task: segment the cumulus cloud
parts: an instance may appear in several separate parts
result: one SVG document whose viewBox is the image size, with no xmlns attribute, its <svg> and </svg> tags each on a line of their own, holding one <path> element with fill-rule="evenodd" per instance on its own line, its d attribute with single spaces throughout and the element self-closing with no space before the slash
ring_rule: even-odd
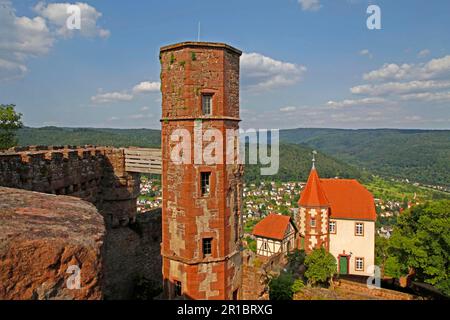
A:
<svg viewBox="0 0 450 320">
<path fill-rule="evenodd" d="M 127 93 L 119 92 L 109 92 L 105 93 L 100 93 L 90 98 L 93 103 L 100 104 L 117 102 L 130 101 L 133 99 L 133 95 Z"/>
<path fill-rule="evenodd" d="M 429 49 L 424 49 L 420 51 L 417 55 L 419 58 L 423 58 L 427 56 L 431 53 Z"/>
<path fill-rule="evenodd" d="M 138 84 L 132 89 L 133 93 L 137 94 L 146 93 L 159 92 L 160 90 L 160 82 L 155 82 L 145 81 Z"/>
<path fill-rule="evenodd" d="M 250 89 L 260 91 L 268 90 L 279 87 L 282 87 L 294 84 L 301 80 L 302 76 L 306 71 L 306 67 L 304 66 L 292 63 L 276 60 L 258 53 L 244 53 L 241 58 L 241 71 L 243 79 L 243 85 Z"/>
<path fill-rule="evenodd" d="M 131 90 L 127 90 L 120 92 L 115 92 L 103 93 L 102 90 L 96 95 L 90 98 L 92 102 L 98 104 L 110 103 L 111 102 L 130 101 L 134 99 L 136 95 L 156 92 L 160 92 L 160 82 L 143 81 L 134 86 Z M 148 107 L 144 107 L 140 110 L 148 110 Z"/>
<path fill-rule="evenodd" d="M 388 95 L 399 94 L 403 94 L 433 90 L 443 89 L 450 88 L 450 81 L 441 81 L 431 80 L 423 81 L 417 80 L 419 81 L 401 82 L 391 82 L 380 84 L 369 84 L 356 86 L 351 88 L 350 90 L 352 94 L 361 95 L 379 96 Z"/>
<path fill-rule="evenodd" d="M 67 38 L 77 32 L 86 37 L 100 37 L 104 38 L 109 36 L 110 34 L 109 30 L 103 29 L 98 26 L 98 21 L 101 17 L 102 13 L 98 12 L 95 8 L 86 3 L 78 2 L 74 4 L 80 8 L 81 16 L 81 24 L 79 30 L 72 30 L 68 29 L 66 23 L 69 16 L 67 9 L 73 4 L 69 3 L 53 3 L 47 4 L 44 2 L 40 2 L 34 7 L 34 11 L 40 16 L 45 18 L 51 25 L 55 26 L 57 34 Z"/>
<path fill-rule="evenodd" d="M 341 108 L 346 107 L 361 106 L 374 105 L 378 105 L 382 104 L 386 102 L 386 100 L 382 98 L 365 98 L 361 99 L 347 99 L 340 101 L 332 101 L 332 100 L 327 102 L 327 106 L 331 107 L 332 108 Z"/>
<path fill-rule="evenodd" d="M 52 48 L 57 39 L 63 35 L 62 28 L 62 7 L 66 8 L 69 4 L 56 3 L 47 5 L 41 1 L 34 9 L 37 16 L 33 17 L 21 16 L 17 16 L 14 8 L 10 0 L 0 0 L 0 80 L 8 80 L 23 77 L 28 70 L 27 61 L 31 58 L 41 56 L 47 54 Z M 78 3 L 82 9 L 82 23 L 84 22 L 85 30 L 80 30 L 81 35 L 89 36 L 105 36 L 108 31 L 96 28 L 96 21 L 101 15 L 95 8 L 83 3 Z M 64 17 L 67 19 L 67 12 Z"/>
<path fill-rule="evenodd" d="M 363 75 L 363 79 L 369 81 L 379 81 L 394 80 L 398 81 L 413 80 L 427 80 L 445 77 L 450 78 L 450 54 L 441 58 L 429 60 L 429 62 L 416 64 L 401 64 L 401 65 L 392 63 L 390 64 L 384 64 L 381 68 L 372 71 Z"/>
<path fill-rule="evenodd" d="M 323 6 L 320 4 L 320 0 L 298 0 L 299 5 L 300 4 L 303 11 L 317 11 Z"/>
</svg>

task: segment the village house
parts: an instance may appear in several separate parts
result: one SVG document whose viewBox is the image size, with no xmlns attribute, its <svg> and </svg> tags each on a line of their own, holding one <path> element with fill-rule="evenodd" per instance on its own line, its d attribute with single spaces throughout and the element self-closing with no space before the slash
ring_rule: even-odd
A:
<svg viewBox="0 0 450 320">
<path fill-rule="evenodd" d="M 294 249 L 296 241 L 295 240 L 297 236 L 297 228 L 291 217 L 272 213 L 256 224 L 253 230 L 253 234 L 256 238 L 257 246 L 257 255 L 269 257 L 280 252 L 287 253 Z"/>
</svg>

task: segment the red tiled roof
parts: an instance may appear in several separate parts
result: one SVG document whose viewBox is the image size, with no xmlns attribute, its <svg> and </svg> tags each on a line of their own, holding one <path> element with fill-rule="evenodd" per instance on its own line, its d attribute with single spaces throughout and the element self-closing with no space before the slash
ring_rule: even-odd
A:
<svg viewBox="0 0 450 320">
<path fill-rule="evenodd" d="M 292 218 L 288 216 L 271 213 L 266 217 L 262 220 L 256 224 L 253 230 L 253 235 L 262 237 L 267 238 L 279 240 L 283 240 L 291 219 Z"/>
<path fill-rule="evenodd" d="M 315 168 L 313 168 L 310 173 L 307 183 L 304 189 L 301 194 L 298 204 L 301 206 L 320 207 L 329 207 L 329 202 L 321 186 L 319 177 Z"/>
<path fill-rule="evenodd" d="M 362 219 L 376 221 L 376 214 L 374 200 L 372 194 L 362 185 L 357 180 L 351 179 L 320 179 L 320 183 L 330 204 L 331 210 L 331 218 L 355 219 L 353 220 Z"/>
<path fill-rule="evenodd" d="M 320 179 L 315 168 L 312 168 L 307 184 L 301 194 L 299 202 L 299 206 L 308 207 L 331 207 L 331 218 L 341 219 L 368 220 L 376 221 L 376 214 L 374 200 L 372 194 L 362 185 L 357 180 L 351 179 Z"/>
</svg>

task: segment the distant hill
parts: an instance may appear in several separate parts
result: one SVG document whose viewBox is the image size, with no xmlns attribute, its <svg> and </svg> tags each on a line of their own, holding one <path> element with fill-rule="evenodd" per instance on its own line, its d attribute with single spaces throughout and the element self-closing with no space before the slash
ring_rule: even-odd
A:
<svg viewBox="0 0 450 320">
<path fill-rule="evenodd" d="M 293 129 L 280 131 L 280 139 L 285 142 L 301 144 L 305 144 L 342 161 L 353 164 L 384 176 L 402 178 L 424 183 L 445 185 L 450 187 L 450 130 L 407 130 L 385 129 L 346 130 L 338 129 Z"/>
<path fill-rule="evenodd" d="M 362 177 L 364 172 L 368 171 L 388 177 L 405 178 L 418 182 L 450 186 L 450 130 L 412 130 L 378 129 L 351 130 L 343 129 L 319 129 L 299 128 L 301 129 L 281 130 L 280 137 L 282 142 L 280 172 L 276 178 L 285 181 L 296 177 L 304 179 L 302 172 L 309 172 L 311 153 L 311 147 L 321 152 L 318 159 L 318 167 L 322 176 Z M 156 147 L 160 146 L 160 131 L 147 129 L 109 129 L 45 127 L 43 128 L 25 128 L 19 131 L 18 137 L 20 145 L 81 145 L 90 144 L 94 145 Z M 257 166 L 249 166 L 246 170 L 248 179 L 258 180 Z"/>
<path fill-rule="evenodd" d="M 32 128 L 26 127 L 18 131 L 18 140 L 20 146 L 37 145 L 94 145 L 103 146 L 126 147 L 130 146 L 143 147 L 160 147 L 160 130 L 142 129 L 108 129 L 86 128 L 68 128 L 52 127 Z"/>
</svg>

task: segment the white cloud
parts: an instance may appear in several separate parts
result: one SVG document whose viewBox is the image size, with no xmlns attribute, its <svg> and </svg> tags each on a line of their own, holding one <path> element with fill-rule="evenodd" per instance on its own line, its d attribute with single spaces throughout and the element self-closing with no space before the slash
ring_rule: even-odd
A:
<svg viewBox="0 0 450 320">
<path fill-rule="evenodd" d="M 364 49 L 359 52 L 360 55 L 369 57 L 371 60 L 373 57 L 373 56 L 368 49 Z"/>
<path fill-rule="evenodd" d="M 147 81 L 139 83 L 135 86 L 134 87 L 132 91 L 136 94 L 147 93 L 156 92 L 160 92 L 160 82 L 154 82 Z"/>
<path fill-rule="evenodd" d="M 340 101 L 332 101 L 332 100 L 327 102 L 327 105 L 332 108 L 339 108 L 346 107 L 361 106 L 374 105 L 378 105 L 386 103 L 386 100 L 382 98 L 365 98 L 361 99 L 347 99 Z"/>
<path fill-rule="evenodd" d="M 8 80 L 23 77 L 27 71 L 27 61 L 31 58 L 41 56 L 47 54 L 52 48 L 59 36 L 63 35 L 61 23 L 61 5 L 67 6 L 69 4 L 52 4 L 46 5 L 41 2 L 35 7 L 36 17 L 18 16 L 10 0 L 0 0 L 0 80 Z M 83 24 L 80 33 L 87 36 L 105 36 L 108 31 L 96 28 L 96 21 L 101 15 L 92 7 L 86 4 L 78 3 L 82 8 L 82 23 L 85 22 L 85 30 L 83 30 Z"/>
<path fill-rule="evenodd" d="M 417 56 L 420 58 L 423 58 L 427 56 L 431 53 L 429 49 L 424 49 L 420 51 Z"/>
<path fill-rule="evenodd" d="M 150 107 L 146 106 L 143 107 L 139 110 L 142 111 L 146 111 L 150 110 Z"/>
<path fill-rule="evenodd" d="M 109 36 L 110 34 L 109 30 L 103 29 L 98 26 L 98 21 L 101 17 L 102 13 L 98 12 L 95 8 L 86 3 L 78 2 L 74 4 L 80 8 L 81 16 L 81 21 L 80 30 L 71 30 L 67 28 L 66 23 L 69 16 L 67 10 L 71 3 L 53 3 L 47 4 L 44 2 L 39 2 L 34 8 L 35 13 L 48 20 L 51 25 L 55 26 L 57 34 L 64 37 L 69 37 L 76 33 L 78 33 L 86 37 L 100 37 L 104 38 Z"/>
<path fill-rule="evenodd" d="M 425 93 L 420 93 L 408 94 L 401 96 L 401 100 L 409 101 L 413 101 L 434 102 L 450 102 L 450 92 L 423 92 Z"/>
<path fill-rule="evenodd" d="M 320 0 L 298 0 L 298 2 L 301 6 L 303 11 L 317 11 L 323 6 L 320 4 Z"/>
<path fill-rule="evenodd" d="M 379 81 L 394 80 L 398 81 L 407 80 L 427 80 L 445 77 L 450 78 L 450 55 L 437 59 L 433 59 L 426 63 L 414 64 L 404 64 L 400 65 L 396 64 L 385 64 L 379 69 L 370 72 L 363 75 L 364 80 L 371 81 Z"/>
<path fill-rule="evenodd" d="M 297 110 L 298 109 L 294 106 L 286 106 L 288 107 L 284 107 L 280 108 L 280 111 L 283 112 L 292 112 Z"/>
<path fill-rule="evenodd" d="M 110 92 L 106 93 L 100 93 L 90 98 L 93 103 L 100 104 L 115 102 L 124 101 L 130 101 L 133 99 L 133 95 L 127 93 L 117 92 Z"/>
<path fill-rule="evenodd" d="M 279 87 L 282 87 L 294 84 L 301 80 L 303 75 L 306 71 L 306 67 L 292 63 L 280 61 L 271 58 L 258 53 L 244 53 L 241 58 L 241 71 L 243 79 L 243 85 L 249 89 L 259 91 L 268 90 Z"/>
<path fill-rule="evenodd" d="M 402 94 L 442 89 L 450 88 L 450 81 L 441 81 L 431 80 L 423 81 L 417 80 L 419 81 L 401 82 L 389 82 L 387 83 L 374 85 L 372 84 L 361 85 L 353 87 L 350 90 L 352 94 L 362 95 L 379 96 L 397 94 Z"/>
</svg>

